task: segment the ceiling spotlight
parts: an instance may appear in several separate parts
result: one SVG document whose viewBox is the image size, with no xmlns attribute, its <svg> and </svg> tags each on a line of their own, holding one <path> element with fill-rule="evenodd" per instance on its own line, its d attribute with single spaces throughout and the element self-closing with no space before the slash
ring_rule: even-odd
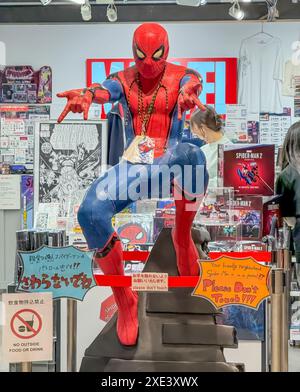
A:
<svg viewBox="0 0 300 392">
<path fill-rule="evenodd" d="M 200 5 L 202 5 L 203 0 L 176 0 L 177 5 L 185 6 L 189 6 L 198 7 Z"/>
<path fill-rule="evenodd" d="M 106 15 L 110 23 L 111 22 L 116 22 L 118 17 L 117 16 L 117 9 L 114 3 L 113 4 L 109 4 L 107 8 L 107 12 Z"/>
<path fill-rule="evenodd" d="M 46 6 L 50 4 L 52 0 L 40 0 L 41 4 L 44 6 Z"/>
<path fill-rule="evenodd" d="M 230 7 L 229 11 L 229 15 L 234 18 L 238 20 L 242 20 L 243 19 L 245 15 L 243 11 L 241 10 L 240 5 L 238 0 L 236 0 L 232 1 L 233 5 Z"/>
<path fill-rule="evenodd" d="M 92 13 L 91 6 L 89 2 L 89 0 L 85 0 L 85 3 L 81 5 L 81 11 L 82 19 L 85 21 L 90 21 L 92 18 Z"/>
<path fill-rule="evenodd" d="M 273 22 L 277 18 L 279 17 L 279 12 L 277 8 L 277 4 L 278 0 L 266 0 L 267 5 L 268 9 L 268 14 L 267 19 L 269 22 Z"/>
<path fill-rule="evenodd" d="M 84 5 L 86 1 L 84 0 L 68 0 L 77 4 Z"/>
</svg>

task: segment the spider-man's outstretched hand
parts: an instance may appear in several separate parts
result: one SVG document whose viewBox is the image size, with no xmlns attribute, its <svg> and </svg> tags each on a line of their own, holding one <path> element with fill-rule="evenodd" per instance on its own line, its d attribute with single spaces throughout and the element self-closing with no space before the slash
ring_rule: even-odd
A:
<svg viewBox="0 0 300 392">
<path fill-rule="evenodd" d="M 100 104 L 108 102 L 110 97 L 108 91 L 98 84 L 94 84 L 88 89 L 75 89 L 56 94 L 58 98 L 67 98 L 67 103 L 63 111 L 58 119 L 58 123 L 62 122 L 69 112 L 78 113 L 83 113 L 84 117 L 84 121 L 88 119 L 88 115 L 89 109 L 93 101 Z"/>
<path fill-rule="evenodd" d="M 69 112 L 78 113 L 84 113 L 84 120 L 87 120 L 89 108 L 92 103 L 93 98 L 93 94 L 87 90 L 85 93 L 83 89 L 74 89 L 76 90 L 71 90 L 56 94 L 58 98 L 67 98 L 67 102 L 65 107 L 58 119 L 58 123 L 62 122 Z"/>
<path fill-rule="evenodd" d="M 205 105 L 202 104 L 198 97 L 202 90 L 202 82 L 197 78 L 193 75 L 190 81 L 189 81 L 180 89 L 177 103 L 178 107 L 178 119 L 181 120 L 182 116 L 185 111 L 193 109 L 197 106 L 200 110 L 205 111 L 206 109 Z"/>
</svg>

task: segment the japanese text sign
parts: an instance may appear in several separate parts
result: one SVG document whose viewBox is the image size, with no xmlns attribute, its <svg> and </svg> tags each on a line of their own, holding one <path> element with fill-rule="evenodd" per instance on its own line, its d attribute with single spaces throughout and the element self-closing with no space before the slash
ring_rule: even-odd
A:
<svg viewBox="0 0 300 392">
<path fill-rule="evenodd" d="M 217 308 L 235 304 L 257 309 L 262 301 L 269 296 L 268 282 L 270 267 L 265 266 L 258 263 L 252 258 L 235 258 L 227 256 L 223 256 L 213 261 L 200 261 L 201 271 L 199 281 L 192 295 L 206 298 Z"/>
<path fill-rule="evenodd" d="M 59 248 L 43 246 L 42 248 L 32 252 L 19 252 L 21 258 L 23 263 L 23 271 L 18 286 L 18 291 L 35 292 L 52 292 L 54 299 L 64 297 L 82 300 L 89 289 L 96 285 L 93 275 L 92 264 L 93 252 L 82 251 L 72 246 L 63 247 Z"/>
<path fill-rule="evenodd" d="M 4 318 L 5 322 L 3 332 L 3 353 L 4 359 L 11 363 L 24 362 L 44 361 L 53 360 L 53 302 L 51 293 L 19 293 L 17 294 L 3 294 L 3 299 L 5 315 Z"/>
<path fill-rule="evenodd" d="M 166 273 L 155 273 L 151 272 L 147 273 L 146 272 L 144 273 L 138 273 L 132 274 L 132 290 L 137 291 L 168 291 L 168 274 Z"/>
</svg>

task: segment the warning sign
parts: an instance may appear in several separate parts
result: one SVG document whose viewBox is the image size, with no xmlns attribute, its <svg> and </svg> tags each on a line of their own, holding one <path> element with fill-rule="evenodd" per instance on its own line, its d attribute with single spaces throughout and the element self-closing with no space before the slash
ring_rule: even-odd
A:
<svg viewBox="0 0 300 392">
<path fill-rule="evenodd" d="M 168 274 L 166 273 L 160 273 L 148 272 L 146 273 L 136 273 L 132 274 L 132 290 L 137 291 L 168 291 Z"/>
<path fill-rule="evenodd" d="M 201 270 L 200 279 L 192 295 L 208 299 L 216 308 L 220 308 L 231 305 L 239 305 L 257 309 L 262 301 L 270 295 L 268 284 L 270 267 L 257 263 L 253 258 L 235 258 L 227 256 L 222 256 L 217 259 L 212 261 L 204 261 L 200 262 Z"/>
<path fill-rule="evenodd" d="M 24 362 L 32 362 L 37 361 L 52 360 L 53 338 L 53 302 L 51 293 L 31 293 L 21 294 L 3 294 L 4 313 L 3 348 L 4 359 L 11 363 Z"/>
<path fill-rule="evenodd" d="M 14 335 L 22 339 L 29 339 L 37 335 L 41 331 L 42 323 L 41 316 L 35 311 L 31 309 L 25 309 L 19 311 L 12 317 L 11 322 L 11 329 Z M 37 326 L 34 325 L 37 324 Z"/>
</svg>

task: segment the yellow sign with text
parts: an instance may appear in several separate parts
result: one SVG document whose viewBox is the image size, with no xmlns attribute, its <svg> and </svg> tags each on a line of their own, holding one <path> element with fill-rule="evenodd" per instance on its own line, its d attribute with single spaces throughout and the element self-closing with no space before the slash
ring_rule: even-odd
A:
<svg viewBox="0 0 300 392">
<path fill-rule="evenodd" d="M 270 295 L 268 283 L 269 279 L 270 267 L 258 263 L 252 258 L 235 258 L 227 256 L 221 256 L 220 258 L 210 261 L 200 261 L 200 279 L 192 295 L 207 298 L 217 308 L 219 308 L 235 304 L 257 309 L 262 301 Z"/>
</svg>

